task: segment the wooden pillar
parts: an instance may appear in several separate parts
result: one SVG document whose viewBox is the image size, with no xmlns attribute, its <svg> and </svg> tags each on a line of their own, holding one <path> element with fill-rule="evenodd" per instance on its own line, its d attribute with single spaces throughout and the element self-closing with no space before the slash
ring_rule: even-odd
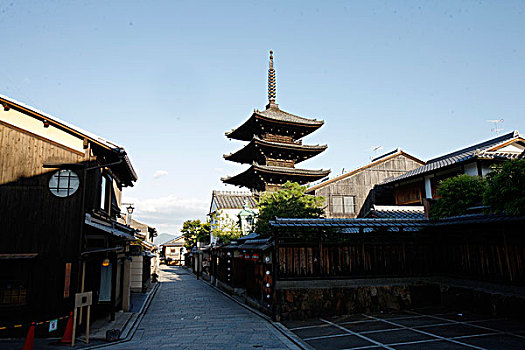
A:
<svg viewBox="0 0 525 350">
<path fill-rule="evenodd" d="M 131 262 L 127 257 L 124 261 L 123 279 L 122 294 L 122 307 L 123 311 L 128 312 L 130 311 L 130 299 L 131 277 Z"/>
</svg>

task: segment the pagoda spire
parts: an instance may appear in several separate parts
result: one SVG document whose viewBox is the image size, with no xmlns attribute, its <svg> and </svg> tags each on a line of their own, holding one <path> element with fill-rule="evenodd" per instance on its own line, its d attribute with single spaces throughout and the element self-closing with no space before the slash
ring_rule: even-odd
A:
<svg viewBox="0 0 525 350">
<path fill-rule="evenodd" d="M 270 50 L 270 57 L 268 73 L 268 96 L 269 102 L 267 106 L 265 107 L 268 109 L 274 107 L 278 107 L 278 104 L 275 102 L 276 98 L 276 79 L 275 70 L 273 66 L 273 52 L 274 51 Z"/>
</svg>

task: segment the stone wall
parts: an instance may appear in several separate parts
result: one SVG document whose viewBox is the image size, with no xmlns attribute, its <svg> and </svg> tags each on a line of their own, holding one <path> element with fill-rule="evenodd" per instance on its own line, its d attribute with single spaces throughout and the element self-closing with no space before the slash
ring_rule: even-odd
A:
<svg viewBox="0 0 525 350">
<path fill-rule="evenodd" d="M 439 304 L 440 288 L 439 284 L 411 283 L 402 284 L 396 283 L 389 285 L 370 284 L 365 281 L 361 281 L 365 285 L 329 286 L 322 288 L 301 288 L 277 289 L 275 295 L 276 314 L 281 320 L 294 319 L 304 319 L 348 314 L 401 310 L 426 304 L 433 305 Z"/>
<path fill-rule="evenodd" d="M 519 288 L 507 287 L 503 288 L 495 284 L 483 283 L 439 277 L 430 277 L 418 279 L 394 278 L 388 279 L 326 280 L 296 281 L 278 281 L 274 297 L 275 309 L 275 319 L 280 320 L 305 319 L 358 313 L 385 312 L 432 306 L 437 306 L 459 310 L 470 311 L 495 316 L 507 316 L 519 318 L 525 318 L 525 294 Z"/>
</svg>

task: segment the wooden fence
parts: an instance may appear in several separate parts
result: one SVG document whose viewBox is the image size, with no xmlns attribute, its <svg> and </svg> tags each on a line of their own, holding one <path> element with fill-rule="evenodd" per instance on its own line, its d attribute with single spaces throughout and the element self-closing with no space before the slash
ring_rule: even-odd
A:
<svg viewBox="0 0 525 350">
<path fill-rule="evenodd" d="M 428 227 L 416 232 L 361 233 L 343 234 L 324 242 L 322 231 L 309 233 L 310 237 L 317 237 L 317 241 L 307 240 L 302 242 L 291 235 L 282 234 L 277 243 L 278 279 L 370 278 L 442 275 L 446 276 L 514 285 L 525 285 L 525 237 L 523 223 L 514 223 L 510 225 L 493 225 L 446 226 Z"/>
</svg>

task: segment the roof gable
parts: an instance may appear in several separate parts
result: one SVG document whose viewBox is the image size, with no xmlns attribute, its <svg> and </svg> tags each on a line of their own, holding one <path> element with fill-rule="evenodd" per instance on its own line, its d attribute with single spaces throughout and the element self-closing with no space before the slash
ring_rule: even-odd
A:
<svg viewBox="0 0 525 350">
<path fill-rule="evenodd" d="M 423 161 L 399 149 L 396 150 L 385 155 L 375 158 L 371 163 L 349 172 L 338 176 L 311 187 L 306 190 L 306 193 L 310 193 L 314 191 L 325 187 L 333 183 L 360 173 L 363 171 L 386 162 L 396 157 L 400 156 L 404 156 L 414 161 L 423 165 L 424 163 Z"/>
<path fill-rule="evenodd" d="M 184 242 L 185 240 L 183 235 L 177 237 L 162 244 L 161 244 L 162 246 L 177 245 L 184 244 Z"/>
<path fill-rule="evenodd" d="M 116 144 L 85 130 L 64 121 L 56 117 L 41 111 L 33 107 L 27 105 L 12 98 L 0 94 L 0 102 L 4 110 L 12 109 L 27 116 L 35 119 L 44 123 L 45 127 L 53 126 L 55 128 L 80 140 L 83 144 L 87 141 L 97 146 L 97 149 L 104 150 L 103 152 L 110 151 L 111 157 L 115 157 L 122 161 L 122 165 L 116 164 L 116 167 L 120 167 L 125 168 L 126 178 L 130 178 L 124 184 L 132 186 L 134 181 L 138 179 L 137 175 L 126 152 L 123 147 Z"/>
<path fill-rule="evenodd" d="M 462 149 L 430 160 L 424 165 L 397 177 L 389 179 L 383 182 L 384 184 L 394 182 L 416 176 L 420 176 L 437 170 L 443 168 L 477 158 L 505 158 L 509 159 L 521 157 L 520 153 L 516 152 L 507 153 L 502 151 L 503 148 L 512 144 L 525 144 L 525 140 L 520 136 L 518 130 Z"/>
</svg>

